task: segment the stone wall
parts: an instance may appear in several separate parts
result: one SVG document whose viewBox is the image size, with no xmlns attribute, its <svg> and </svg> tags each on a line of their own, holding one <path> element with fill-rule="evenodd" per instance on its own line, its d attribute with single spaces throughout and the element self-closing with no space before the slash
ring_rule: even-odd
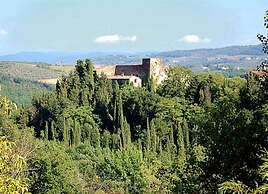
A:
<svg viewBox="0 0 268 194">
<path fill-rule="evenodd" d="M 157 84 L 161 84 L 161 83 L 167 76 L 167 69 L 164 65 L 162 59 L 158 58 L 146 58 L 142 60 L 142 64 L 136 65 L 117 65 L 101 66 L 97 66 L 96 69 L 97 74 L 101 74 L 102 73 L 107 74 L 108 78 L 112 76 L 134 76 L 138 77 L 142 80 L 146 81 L 149 77 L 150 78 L 155 80 Z"/>
</svg>

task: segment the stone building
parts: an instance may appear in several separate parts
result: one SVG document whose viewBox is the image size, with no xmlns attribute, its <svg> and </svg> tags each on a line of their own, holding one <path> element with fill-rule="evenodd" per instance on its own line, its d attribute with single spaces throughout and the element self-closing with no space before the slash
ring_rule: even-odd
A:
<svg viewBox="0 0 268 194">
<path fill-rule="evenodd" d="M 258 65 L 257 70 L 255 70 L 251 71 L 251 74 L 257 77 L 261 80 L 263 80 L 267 78 L 268 76 L 268 65 L 266 60 L 265 62 L 263 62 L 259 67 Z"/>
<path fill-rule="evenodd" d="M 103 73 L 107 75 L 108 79 L 115 80 L 113 81 L 118 81 L 118 83 L 125 83 L 128 81 L 129 83 L 133 83 L 134 86 L 139 87 L 142 85 L 142 82 L 145 82 L 149 80 L 149 79 L 154 80 L 157 85 L 161 84 L 166 78 L 167 76 L 167 67 L 165 67 L 162 59 L 156 58 L 145 58 L 143 59 L 142 60 L 142 64 L 132 65 L 118 65 L 102 66 L 96 67 L 96 71 L 98 75 L 99 74 Z"/>
</svg>

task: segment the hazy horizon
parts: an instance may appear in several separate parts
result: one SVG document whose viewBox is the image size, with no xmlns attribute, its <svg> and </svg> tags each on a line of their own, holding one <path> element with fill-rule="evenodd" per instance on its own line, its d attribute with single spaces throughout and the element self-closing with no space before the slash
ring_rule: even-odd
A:
<svg viewBox="0 0 268 194">
<path fill-rule="evenodd" d="M 227 45 L 219 47 L 207 47 L 195 48 L 183 49 L 179 49 L 159 50 L 148 50 L 142 51 L 136 50 L 138 51 L 132 50 L 134 51 L 120 50 L 116 51 L 116 50 L 92 50 L 75 50 L 71 51 L 53 50 L 25 50 L 10 52 L 4 53 L 0 53 L 0 56 L 10 55 L 14 55 L 22 53 L 52 53 L 71 54 L 78 54 L 85 53 L 83 54 L 90 53 L 100 53 L 107 54 L 111 53 L 119 54 L 123 53 L 128 54 L 133 54 L 152 53 L 170 52 L 175 51 L 188 51 L 201 50 L 218 49 L 232 47 L 238 47 L 257 46 L 262 44 L 244 44 L 246 45 L 240 44 L 242 45 Z"/>
</svg>

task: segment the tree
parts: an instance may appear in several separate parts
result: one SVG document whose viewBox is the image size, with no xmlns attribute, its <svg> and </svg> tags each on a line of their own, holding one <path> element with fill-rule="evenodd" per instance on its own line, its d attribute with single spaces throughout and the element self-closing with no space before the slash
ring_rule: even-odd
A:
<svg viewBox="0 0 268 194">
<path fill-rule="evenodd" d="M 262 179 L 262 181 L 259 185 L 257 184 L 255 188 L 252 188 L 238 181 L 239 182 L 231 181 L 227 181 L 219 185 L 219 192 L 223 194 L 227 193 L 240 194 L 245 194 L 243 193 L 252 194 L 263 194 L 268 192 L 268 180 L 267 182 L 268 174 L 268 151 L 265 151 L 264 155 L 265 155 L 263 159 L 263 163 L 260 167 L 258 172 Z"/>
<path fill-rule="evenodd" d="M 268 54 L 268 37 L 264 35 L 258 34 L 257 36 L 258 38 L 261 42 L 263 46 L 263 49 L 264 53 Z M 266 13 L 264 17 L 264 26 L 267 30 L 268 28 L 268 11 L 266 11 Z"/>
<path fill-rule="evenodd" d="M 20 155 L 16 152 L 16 144 L 7 140 L 3 137 L 1 137 L 0 140 L 0 192 L 3 193 L 20 193 L 24 194 L 29 193 L 28 191 L 28 187 L 26 173 L 27 167 L 25 159 Z"/>
<path fill-rule="evenodd" d="M 56 142 L 52 142 L 46 141 L 43 142 L 39 141 L 38 144 L 38 148 L 36 151 L 36 155 L 33 159 L 29 161 L 29 165 L 32 170 L 29 175 L 30 182 L 29 191 L 33 193 L 46 193 L 50 194 L 59 193 L 80 193 L 82 186 L 80 185 L 80 181 L 78 169 L 76 165 L 69 155 L 67 154 L 64 146 Z"/>
</svg>

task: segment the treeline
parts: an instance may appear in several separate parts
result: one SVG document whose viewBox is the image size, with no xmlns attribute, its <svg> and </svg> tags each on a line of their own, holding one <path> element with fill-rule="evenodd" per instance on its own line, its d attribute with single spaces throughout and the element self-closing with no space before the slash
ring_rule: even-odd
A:
<svg viewBox="0 0 268 194">
<path fill-rule="evenodd" d="M 246 79 L 238 77 L 227 78 L 220 74 L 210 73 L 193 73 L 189 69 L 177 67 L 170 69 L 167 80 L 155 91 L 155 87 L 151 85 L 152 81 L 140 88 L 136 88 L 131 85 L 122 85 L 114 84 L 103 75 L 99 76 L 94 74 L 94 67 L 90 60 L 77 61 L 76 71 L 58 81 L 55 91 L 34 98 L 31 108 L 23 110 L 18 110 L 6 98 L 2 99 L 0 130 L 5 139 L 0 140 L 2 144 L 8 145 L 10 141 L 16 143 L 1 153 L 24 159 L 20 168 L 15 167 L 10 168 L 10 172 L 5 172 L 5 176 L 20 182 L 14 182 L 21 191 L 35 193 L 210 193 L 227 192 L 236 189 L 254 189 L 258 186 L 267 183 L 266 176 L 262 180 L 264 169 L 259 173 L 260 165 L 264 163 L 261 158 L 266 156 L 263 151 L 267 148 L 268 108 L 268 92 L 267 80 L 260 80 L 248 74 Z M 1 192 L 5 189 L 11 189 L 3 184 Z M 18 176 L 13 177 L 14 171 L 19 171 Z M 261 192 L 266 193 L 263 187 Z"/>
</svg>

